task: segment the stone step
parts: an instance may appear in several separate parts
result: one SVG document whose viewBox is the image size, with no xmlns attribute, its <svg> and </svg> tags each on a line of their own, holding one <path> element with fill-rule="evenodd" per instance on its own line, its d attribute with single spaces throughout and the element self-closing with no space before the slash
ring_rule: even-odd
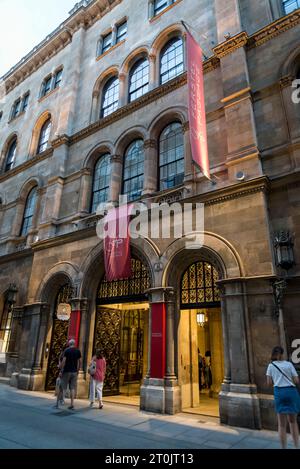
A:
<svg viewBox="0 0 300 469">
<path fill-rule="evenodd" d="M 9 385 L 10 383 L 10 378 L 6 377 L 0 377 L 0 384 L 4 384 Z"/>
</svg>

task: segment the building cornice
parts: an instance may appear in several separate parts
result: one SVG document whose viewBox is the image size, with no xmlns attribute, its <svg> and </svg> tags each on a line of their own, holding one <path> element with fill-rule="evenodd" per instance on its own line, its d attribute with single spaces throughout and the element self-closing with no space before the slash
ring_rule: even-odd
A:
<svg viewBox="0 0 300 469">
<path fill-rule="evenodd" d="M 81 2 L 81 6 L 74 10 L 70 17 L 51 33 L 47 37 L 19 62 L 2 77 L 5 83 L 5 88 L 7 94 L 27 78 L 68 45 L 72 42 L 73 35 L 81 28 L 88 29 L 116 6 L 124 0 L 91 0 L 89 3 L 85 2 Z"/>
<path fill-rule="evenodd" d="M 30 158 L 30 159 L 19 165 L 9 171 L 2 174 L 0 174 L 0 183 L 4 182 L 4 181 L 9 179 L 22 172 L 40 162 L 46 159 L 47 159 L 53 155 L 53 148 L 51 147 L 44 152 L 40 154 Z"/>
<path fill-rule="evenodd" d="M 227 40 L 220 44 L 216 46 L 213 50 L 216 57 L 220 59 L 232 53 L 239 48 L 243 47 L 247 44 L 248 38 L 248 34 L 244 31 L 234 36 L 227 39 Z"/>
</svg>

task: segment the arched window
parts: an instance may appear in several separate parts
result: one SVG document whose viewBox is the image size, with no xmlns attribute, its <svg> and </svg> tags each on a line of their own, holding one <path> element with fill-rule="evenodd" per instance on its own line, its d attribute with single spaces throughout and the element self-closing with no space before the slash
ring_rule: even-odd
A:
<svg viewBox="0 0 300 469">
<path fill-rule="evenodd" d="M 35 211 L 37 196 L 37 187 L 34 187 L 30 192 L 28 195 L 25 207 L 22 226 L 21 231 L 21 236 L 27 236 L 27 235 L 30 230 L 32 226 L 34 213 Z"/>
<path fill-rule="evenodd" d="M 219 279 L 219 274 L 215 267 L 213 267 L 209 262 L 199 261 L 199 262 L 193 263 L 185 272 L 182 278 L 181 285 L 181 309 L 190 309 L 202 307 L 216 307 L 220 306 L 220 293 L 216 283 Z"/>
<path fill-rule="evenodd" d="M 175 38 L 168 42 L 161 52 L 160 67 L 160 79 L 162 85 L 167 82 L 173 78 L 183 73 L 184 69 L 183 43 L 183 41 L 181 37 L 178 38 Z"/>
<path fill-rule="evenodd" d="M 171 188 L 176 186 L 182 183 L 184 178 L 184 142 L 182 125 L 178 122 L 173 122 L 164 129 L 160 136 L 159 145 L 160 190 Z"/>
<path fill-rule="evenodd" d="M 99 204 L 107 202 L 109 195 L 110 178 L 111 172 L 110 157 L 109 153 L 101 157 L 95 165 L 94 174 L 93 188 L 92 205 L 91 212 L 95 213 Z"/>
<path fill-rule="evenodd" d="M 4 171 L 7 172 L 9 171 L 13 168 L 15 160 L 17 145 L 17 138 L 14 138 L 12 142 L 10 143 L 6 156 L 5 168 Z"/>
<path fill-rule="evenodd" d="M 50 135 L 51 129 L 51 118 L 49 118 L 43 125 L 41 129 L 40 134 L 37 151 L 37 154 L 39 154 L 43 152 L 47 149 Z"/>
<path fill-rule="evenodd" d="M 149 88 L 149 61 L 146 59 L 141 59 L 133 66 L 130 73 L 129 88 L 129 101 L 131 102 L 140 97 L 148 92 Z"/>
<path fill-rule="evenodd" d="M 119 97 L 119 79 L 115 77 L 112 77 L 106 84 L 103 89 L 103 93 L 101 111 L 101 118 L 105 117 L 109 115 L 118 109 Z"/>
<path fill-rule="evenodd" d="M 144 179 L 144 141 L 140 139 L 136 140 L 130 144 L 125 154 L 124 162 L 123 179 L 123 189 L 122 193 L 127 196 L 129 201 L 134 200 L 140 197 L 142 193 L 143 189 Z"/>
</svg>

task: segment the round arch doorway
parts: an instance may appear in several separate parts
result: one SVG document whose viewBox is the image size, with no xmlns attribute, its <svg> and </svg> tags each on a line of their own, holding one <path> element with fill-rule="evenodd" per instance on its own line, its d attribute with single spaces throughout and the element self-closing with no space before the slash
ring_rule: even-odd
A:
<svg viewBox="0 0 300 469">
<path fill-rule="evenodd" d="M 97 290 L 96 301 L 96 314 L 94 340 L 94 350 L 98 349 L 102 350 L 107 362 L 107 370 L 103 393 L 104 397 L 110 396 L 117 397 L 124 402 L 139 404 L 140 388 L 143 379 L 147 372 L 148 362 L 149 305 L 145 291 L 150 287 L 150 277 L 148 269 L 140 260 L 132 258 L 132 274 L 131 278 L 108 282 L 105 278 L 101 281 Z"/>
<path fill-rule="evenodd" d="M 179 353 L 179 380 L 181 384 L 182 402 L 182 410 L 215 417 L 219 417 L 219 394 L 224 375 L 224 360 L 220 293 L 216 283 L 219 279 L 219 274 L 216 268 L 208 262 L 201 260 L 190 265 L 182 275 L 180 286 Z"/>
</svg>

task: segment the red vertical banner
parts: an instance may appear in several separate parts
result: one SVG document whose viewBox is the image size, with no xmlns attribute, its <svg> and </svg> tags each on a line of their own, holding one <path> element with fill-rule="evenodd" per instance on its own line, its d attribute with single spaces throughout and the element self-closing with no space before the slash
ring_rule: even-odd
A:
<svg viewBox="0 0 300 469">
<path fill-rule="evenodd" d="M 210 172 L 208 152 L 205 103 L 204 86 L 203 57 L 203 53 L 200 46 L 189 32 L 187 32 L 187 61 L 188 83 L 188 89 L 190 137 L 193 161 L 203 173 L 206 177 L 210 179 Z"/>
<path fill-rule="evenodd" d="M 72 311 L 71 314 L 69 326 L 68 336 L 68 340 L 74 339 L 76 343 L 76 346 L 78 346 L 79 340 L 80 325 L 81 319 L 81 312 L 79 311 Z"/>
<path fill-rule="evenodd" d="M 106 276 L 107 281 L 112 281 L 120 279 L 128 278 L 132 275 L 131 268 L 131 256 L 130 247 L 129 226 L 130 216 L 132 205 L 125 205 L 118 208 L 110 210 L 104 220 L 104 227 L 106 234 L 104 240 L 104 256 Z"/>
<path fill-rule="evenodd" d="M 151 320 L 152 324 L 151 347 L 151 356 L 150 377 L 152 378 L 163 379 L 165 375 L 166 365 L 166 303 L 153 303 L 151 309 L 152 307 L 152 318 Z"/>
</svg>

